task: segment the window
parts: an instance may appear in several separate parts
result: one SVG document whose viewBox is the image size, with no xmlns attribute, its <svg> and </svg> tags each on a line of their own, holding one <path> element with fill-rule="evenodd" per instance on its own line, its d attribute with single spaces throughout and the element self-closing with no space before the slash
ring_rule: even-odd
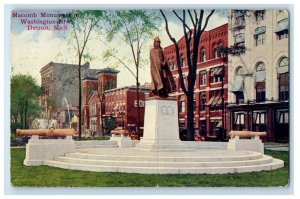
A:
<svg viewBox="0 0 300 199">
<path fill-rule="evenodd" d="M 215 67 L 217 68 L 212 68 L 210 71 L 210 83 L 212 83 L 221 82 L 222 80 L 223 71 L 223 67 Z"/>
<path fill-rule="evenodd" d="M 200 74 L 200 85 L 206 85 L 206 71 L 201 71 Z"/>
<path fill-rule="evenodd" d="M 200 52 L 200 62 L 205 62 L 206 60 L 206 56 L 205 49 L 202 49 Z"/>
<path fill-rule="evenodd" d="M 170 61 L 167 62 L 167 63 L 171 71 L 172 70 L 173 70 L 172 62 Z"/>
<path fill-rule="evenodd" d="M 259 102 L 265 101 L 265 94 L 266 96 L 265 89 L 266 72 L 265 70 L 266 68 L 264 63 L 263 62 L 259 62 L 256 67 L 256 81 L 255 85 L 256 93 L 256 101 Z"/>
<path fill-rule="evenodd" d="M 183 95 L 181 95 L 179 101 L 179 111 L 180 113 L 184 113 L 185 111 L 185 96 Z"/>
<path fill-rule="evenodd" d="M 235 46 L 242 46 L 240 47 L 245 46 L 245 34 L 244 33 L 240 33 L 240 34 L 235 35 L 234 39 L 235 43 Z"/>
<path fill-rule="evenodd" d="M 205 92 L 201 92 L 200 95 L 200 111 L 205 111 L 206 103 L 206 93 Z"/>
<path fill-rule="evenodd" d="M 206 136 L 206 120 L 199 120 L 199 128 L 200 132 L 199 132 L 201 136 Z"/>
<path fill-rule="evenodd" d="M 223 43 L 221 42 L 218 44 L 219 49 L 218 53 L 219 51 L 219 56 L 224 57 L 223 49 L 224 51 L 223 47 Z"/>
<path fill-rule="evenodd" d="M 255 41 L 255 45 L 257 46 L 264 45 L 266 41 L 266 30 L 265 26 L 261 26 L 263 27 L 258 27 L 255 31 L 255 36 L 254 34 Z"/>
<path fill-rule="evenodd" d="M 287 38 L 288 38 L 289 31 L 288 26 L 289 26 L 289 22 L 287 18 L 284 19 L 278 22 L 276 27 L 275 31 L 277 38 L 277 40 L 281 40 Z"/>
<path fill-rule="evenodd" d="M 214 45 L 213 50 L 213 57 L 214 59 L 218 58 L 219 54 L 218 47 L 217 45 Z"/>
<path fill-rule="evenodd" d="M 212 136 L 216 136 L 216 131 L 215 130 L 219 122 L 218 120 L 211 120 L 210 123 L 210 130 L 209 135 Z"/>
<path fill-rule="evenodd" d="M 235 112 L 234 115 L 234 119 L 233 130 L 241 130 L 245 129 L 245 113 L 243 112 Z"/>
<path fill-rule="evenodd" d="M 289 61 L 287 57 L 282 57 L 279 63 L 278 73 L 279 85 L 279 100 L 282 101 L 289 100 L 289 72 L 288 68 L 289 64 Z"/>
<path fill-rule="evenodd" d="M 181 55 L 180 60 L 181 67 L 185 67 L 185 63 L 184 56 L 182 56 Z"/>
<path fill-rule="evenodd" d="M 255 14 L 256 23 L 257 22 L 259 22 L 264 20 L 265 18 L 265 10 L 259 10 L 255 11 L 254 15 Z"/>
<path fill-rule="evenodd" d="M 266 131 L 266 112 L 264 111 L 254 111 L 253 114 L 253 131 Z"/>
<path fill-rule="evenodd" d="M 110 83 L 110 89 L 114 89 L 115 87 L 114 80 L 111 80 Z"/>
<path fill-rule="evenodd" d="M 245 22 L 245 10 L 235 10 L 234 13 L 234 26 L 236 27 L 243 26 Z"/>
<path fill-rule="evenodd" d="M 236 75 L 235 80 L 231 86 L 231 87 L 230 91 L 233 92 L 236 96 L 236 104 L 244 103 L 244 80 L 243 76 L 245 73 L 245 69 L 241 66 L 239 66 L 236 70 Z"/>
<path fill-rule="evenodd" d="M 110 87 L 109 82 L 107 79 L 105 86 L 105 90 L 109 90 L 110 89 L 109 85 Z"/>
<path fill-rule="evenodd" d="M 169 62 L 170 70 L 174 70 L 176 68 L 175 63 L 175 62 L 176 61 L 172 60 Z"/>
<path fill-rule="evenodd" d="M 277 110 L 276 113 L 276 122 L 279 124 L 288 124 L 289 122 L 289 111 L 287 110 Z"/>
</svg>

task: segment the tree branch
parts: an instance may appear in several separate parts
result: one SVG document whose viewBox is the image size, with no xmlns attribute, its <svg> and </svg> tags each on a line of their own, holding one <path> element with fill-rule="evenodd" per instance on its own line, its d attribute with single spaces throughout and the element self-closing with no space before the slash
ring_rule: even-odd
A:
<svg viewBox="0 0 300 199">
<path fill-rule="evenodd" d="M 191 20 L 194 27 L 194 29 L 196 29 L 196 25 L 191 13 L 189 9 L 188 11 L 188 15 L 189 14 Z"/>
<path fill-rule="evenodd" d="M 203 32 L 206 28 L 210 17 L 211 17 L 215 10 L 212 10 L 208 16 L 206 17 L 205 24 L 201 32 Z"/>
<path fill-rule="evenodd" d="M 183 24 L 190 32 L 191 30 L 187 25 L 185 21 L 183 21 L 183 19 L 177 14 L 175 10 L 173 10 L 173 12 L 176 16 Z"/>
<path fill-rule="evenodd" d="M 176 60 L 178 68 L 178 71 L 180 83 L 182 90 L 186 96 L 187 94 L 188 96 L 188 93 L 186 89 L 183 76 L 181 67 L 179 53 L 179 49 L 177 41 L 172 36 L 170 33 L 168 26 L 168 22 L 166 17 L 162 10 L 160 10 L 160 12 L 162 15 L 165 21 L 166 28 L 165 26 L 165 28 L 170 39 L 175 45 L 176 51 L 175 49 L 176 55 Z"/>
</svg>

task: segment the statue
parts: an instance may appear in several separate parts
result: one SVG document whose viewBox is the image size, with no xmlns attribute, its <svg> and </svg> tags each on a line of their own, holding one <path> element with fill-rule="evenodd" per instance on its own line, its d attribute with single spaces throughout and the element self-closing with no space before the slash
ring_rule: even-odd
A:
<svg viewBox="0 0 300 199">
<path fill-rule="evenodd" d="M 154 95 L 157 95 L 161 97 L 168 97 L 168 93 L 174 92 L 176 89 L 176 85 L 171 72 L 167 63 L 165 59 L 164 53 L 162 48 L 160 45 L 160 41 L 159 37 L 155 37 L 154 40 L 154 46 L 150 51 L 150 60 L 151 80 L 152 80 L 151 85 L 151 90 Z"/>
</svg>

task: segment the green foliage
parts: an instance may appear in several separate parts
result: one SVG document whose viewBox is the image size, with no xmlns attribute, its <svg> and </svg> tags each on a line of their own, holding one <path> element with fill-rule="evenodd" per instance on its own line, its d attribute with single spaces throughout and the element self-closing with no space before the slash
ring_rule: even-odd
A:
<svg viewBox="0 0 300 199">
<path fill-rule="evenodd" d="M 118 52 L 116 48 L 119 47 L 109 49 L 105 52 L 103 57 L 107 60 L 109 58 L 113 58 L 115 59 L 124 66 L 137 78 L 138 74 L 134 74 L 129 67 L 133 63 L 136 68 L 142 66 L 141 62 L 142 63 L 146 63 L 148 58 L 144 60 L 141 54 L 142 48 L 145 43 L 157 33 L 160 19 L 159 15 L 156 11 L 144 10 L 121 10 L 117 11 L 110 11 L 106 12 L 105 17 L 108 24 L 105 29 L 106 29 L 106 38 L 108 42 L 114 41 L 118 41 L 122 42 L 121 44 L 125 43 L 128 47 L 129 52 L 131 52 L 133 56 L 124 58 L 120 57 Z"/>
<path fill-rule="evenodd" d="M 23 165 L 23 161 L 25 157 L 25 148 L 11 148 L 11 182 L 13 186 L 22 187 L 95 187 L 168 187 L 279 187 L 288 185 L 289 180 L 288 157 L 288 152 L 280 152 L 266 151 L 266 154 L 285 161 L 285 167 L 275 170 L 258 172 L 235 174 L 217 174 L 213 175 L 203 174 L 169 174 L 165 175 L 145 174 L 115 173 L 108 173 L 93 172 L 69 170 L 45 166 L 28 167 Z"/>
<path fill-rule="evenodd" d="M 154 36 L 154 31 L 158 31 L 158 23 L 157 23 L 160 19 L 155 11 L 139 10 L 126 10 L 124 11 L 112 11 L 107 13 L 106 18 L 110 25 L 109 29 L 107 29 L 107 41 L 111 41 L 117 36 L 121 36 L 125 42 L 129 44 L 132 43 L 140 41 L 138 40 L 143 40 Z"/>
<path fill-rule="evenodd" d="M 73 46 L 76 51 L 76 55 L 78 59 L 77 77 L 80 83 L 81 81 L 81 73 L 80 69 L 82 61 L 82 59 L 91 61 L 93 58 L 89 53 L 87 47 L 88 41 L 90 41 L 92 32 L 96 30 L 100 31 L 100 21 L 103 15 L 103 11 L 99 10 L 74 10 L 58 18 L 58 21 L 63 20 L 67 20 L 72 26 L 69 40 L 69 44 Z M 82 109 L 81 98 L 81 84 L 79 84 L 78 100 L 79 102 L 79 124 L 81 124 L 81 113 Z M 81 138 L 81 126 L 79 129 L 79 141 Z"/>
<path fill-rule="evenodd" d="M 41 94 L 41 89 L 34 78 L 32 76 L 28 75 L 19 74 L 17 75 L 13 75 L 11 78 L 11 115 L 16 121 L 17 122 L 21 123 L 22 127 L 23 128 L 24 128 L 28 127 L 30 123 L 35 117 L 39 116 L 41 108 L 39 104 L 39 100 L 38 98 Z"/>
</svg>

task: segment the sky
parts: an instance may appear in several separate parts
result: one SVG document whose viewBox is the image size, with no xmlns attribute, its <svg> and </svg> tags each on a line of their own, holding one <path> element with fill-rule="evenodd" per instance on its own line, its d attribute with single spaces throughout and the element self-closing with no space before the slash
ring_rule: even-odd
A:
<svg viewBox="0 0 300 199">
<path fill-rule="evenodd" d="M 66 30 L 54 30 L 53 25 L 51 24 L 41 26 L 44 27 L 49 26 L 49 30 L 32 30 L 28 24 L 24 24 L 24 20 L 57 20 L 53 17 L 41 17 L 41 13 L 56 14 L 58 10 L 34 10 L 14 10 L 11 12 L 19 14 L 18 16 L 11 14 L 11 21 L 10 48 L 10 58 L 11 72 L 13 75 L 19 73 L 32 75 L 37 81 L 39 85 L 41 81 L 40 74 L 40 69 L 51 61 L 60 63 L 77 64 L 78 60 L 76 53 L 66 37 L 70 34 L 71 27 Z M 106 42 L 104 36 L 100 35 L 99 31 L 92 33 L 86 49 L 93 58 L 92 60 L 88 60 L 90 63 L 90 67 L 94 69 L 101 69 L 107 67 L 117 67 L 115 68 L 121 72 L 118 75 L 118 87 L 133 85 L 135 84 L 135 79 L 127 69 L 120 64 L 116 64 L 116 60 L 104 60 L 103 55 L 107 48 L 107 46 L 118 49 L 118 55 L 121 59 L 127 61 L 123 57 L 132 58 L 129 47 L 124 44 L 114 41 L 111 43 Z M 169 21 L 169 26 L 171 34 L 178 40 L 183 36 L 182 25 L 172 12 L 165 10 L 166 15 Z M 227 10 L 223 10 L 215 13 L 209 22 L 206 31 L 224 24 L 227 23 Z M 165 30 L 165 23 L 162 19 L 159 25 L 159 30 L 157 34 L 161 40 L 161 45 L 163 48 L 172 44 Z M 150 74 L 149 63 L 145 63 L 140 71 L 140 83 L 151 82 Z M 152 47 L 153 39 L 147 40 L 142 49 L 142 57 L 147 60 L 149 56 L 149 51 Z M 127 62 L 131 69 L 135 71 L 132 63 Z M 60 10 L 61 14 L 67 11 Z"/>
</svg>

